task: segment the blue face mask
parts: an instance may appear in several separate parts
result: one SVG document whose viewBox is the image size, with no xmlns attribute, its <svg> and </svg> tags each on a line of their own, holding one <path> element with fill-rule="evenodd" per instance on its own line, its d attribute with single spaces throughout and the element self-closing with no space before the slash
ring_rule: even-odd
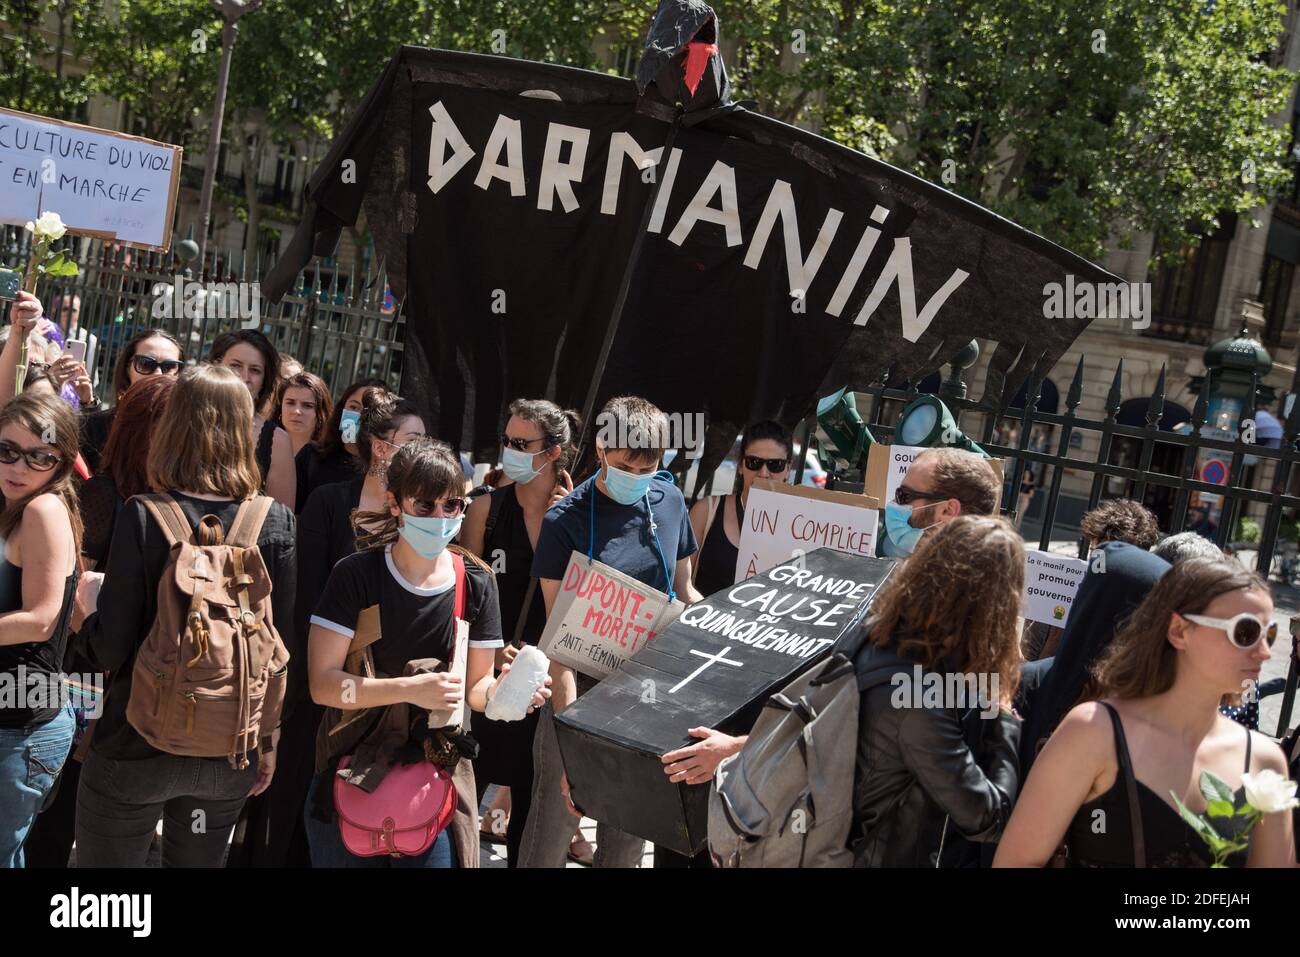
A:
<svg viewBox="0 0 1300 957">
<path fill-rule="evenodd" d="M 506 477 L 519 484 L 526 484 L 542 472 L 542 469 L 536 469 L 531 466 L 535 455 L 509 448 L 503 450 L 502 465 Z"/>
<path fill-rule="evenodd" d="M 623 505 L 633 505 L 646 495 L 657 473 L 638 475 L 620 470 L 612 466 L 606 459 L 604 480 L 608 494 L 615 501 Z"/>
<path fill-rule="evenodd" d="M 345 409 L 340 415 L 340 431 L 342 440 L 346 444 L 355 444 L 360 420 L 360 412 Z"/>
<path fill-rule="evenodd" d="M 438 557 L 459 531 L 463 520 L 463 515 L 455 518 L 433 517 L 421 517 L 403 513 L 403 523 L 399 529 L 399 534 L 422 558 L 431 559 Z"/>
<path fill-rule="evenodd" d="M 910 521 L 913 511 L 913 505 L 902 505 L 892 502 L 885 506 L 885 523 L 889 538 L 903 553 L 911 555 L 925 529 L 911 526 Z"/>
</svg>

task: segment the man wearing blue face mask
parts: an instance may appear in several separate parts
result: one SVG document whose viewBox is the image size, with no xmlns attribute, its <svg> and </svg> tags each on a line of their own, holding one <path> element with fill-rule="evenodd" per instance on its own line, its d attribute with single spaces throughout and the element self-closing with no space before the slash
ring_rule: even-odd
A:
<svg viewBox="0 0 1300 957">
<path fill-rule="evenodd" d="M 611 399 L 596 418 L 599 471 L 547 511 L 536 543 L 532 572 L 538 579 L 549 616 L 573 551 L 579 551 L 653 588 L 689 603 L 701 598 L 691 583 L 690 557 L 698 550 L 683 494 L 671 481 L 657 474 L 668 439 L 668 421 L 664 413 L 643 398 L 625 396 Z M 552 661 L 552 701 L 541 709 L 534 745 L 533 803 L 522 839 L 520 867 L 563 867 L 578 811 L 571 802 L 556 739 L 552 716 L 597 682 Z M 633 867 L 641 863 L 644 841 L 599 822 L 594 863 L 598 867 Z"/>
<path fill-rule="evenodd" d="M 921 453 L 911 464 L 905 477 L 895 492 L 894 501 L 887 504 L 885 510 L 886 539 L 882 541 L 882 554 L 892 557 L 905 557 L 914 551 L 926 529 L 945 523 L 963 514 L 992 515 L 996 512 L 1000 483 L 997 473 L 985 458 L 974 453 L 952 448 L 935 448 Z"/>
</svg>

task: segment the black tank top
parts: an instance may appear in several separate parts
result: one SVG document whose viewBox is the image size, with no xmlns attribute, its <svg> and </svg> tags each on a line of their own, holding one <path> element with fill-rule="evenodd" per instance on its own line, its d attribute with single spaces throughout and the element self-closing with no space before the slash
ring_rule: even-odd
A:
<svg viewBox="0 0 1300 957">
<path fill-rule="evenodd" d="M 75 570 L 65 581 L 62 604 L 53 634 L 48 641 L 0 646 L 0 724 L 1 728 L 22 728 L 42 724 L 58 715 L 65 697 L 59 685 L 79 572 Z M 0 556 L 0 613 L 22 609 L 22 569 Z"/>
<path fill-rule="evenodd" d="M 1089 867 L 1133 867 L 1135 854 L 1133 824 L 1129 794 L 1130 782 L 1134 784 L 1146 865 L 1155 868 L 1187 867 L 1202 868 L 1213 864 L 1213 856 L 1204 841 L 1171 805 L 1134 776 L 1122 722 L 1116 709 L 1102 701 L 1112 721 L 1118 766 L 1115 783 L 1103 794 L 1081 806 L 1071 822 L 1066 837 L 1071 865 Z M 1228 857 L 1228 867 L 1245 867 L 1249 854 L 1248 848 Z M 1250 731 L 1246 730 L 1245 770 L 1249 772 L 1251 752 Z M 1212 819 L 1226 837 L 1234 819 L 1227 823 L 1220 819 Z M 1235 792 L 1240 799 L 1243 788 Z"/>
<path fill-rule="evenodd" d="M 528 536 L 524 514 L 517 498 L 515 484 L 493 490 L 489 514 L 495 513 L 495 521 L 489 518 L 491 526 L 486 532 L 482 557 L 497 573 L 502 630 L 507 643 L 512 640 L 529 586 L 534 552 Z M 539 585 L 533 589 L 533 595 L 521 637 L 523 644 L 536 645 L 546 624 L 545 606 Z"/>
<path fill-rule="evenodd" d="M 739 549 L 729 541 L 725 533 L 725 511 L 727 504 L 725 497 L 718 507 L 700 550 L 695 585 L 700 594 L 707 597 L 734 584 Z M 743 527 L 743 512 L 738 493 L 729 497 L 734 505 L 738 527 Z"/>
<path fill-rule="evenodd" d="M 263 492 L 265 490 L 267 479 L 271 465 L 272 457 L 272 444 L 277 426 L 272 421 L 266 421 L 261 430 L 255 450 L 255 457 L 261 476 Z"/>
</svg>

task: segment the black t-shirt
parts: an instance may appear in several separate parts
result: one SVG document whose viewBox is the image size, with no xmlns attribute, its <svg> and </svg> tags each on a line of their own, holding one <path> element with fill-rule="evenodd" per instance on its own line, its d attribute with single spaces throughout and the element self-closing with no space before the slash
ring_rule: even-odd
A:
<svg viewBox="0 0 1300 957">
<path fill-rule="evenodd" d="M 434 657 L 448 663 L 454 648 L 454 578 L 441 587 L 428 588 L 416 587 L 405 580 L 393 564 L 390 546 L 347 555 L 334 568 L 310 622 L 351 639 L 361 611 L 378 604 L 382 638 L 371 646 L 377 671 L 387 675 L 401 675 L 409 660 Z M 498 649 L 504 646 L 496 585 L 492 574 L 465 558 L 466 607 L 465 618 L 470 622 L 469 647 Z"/>
</svg>

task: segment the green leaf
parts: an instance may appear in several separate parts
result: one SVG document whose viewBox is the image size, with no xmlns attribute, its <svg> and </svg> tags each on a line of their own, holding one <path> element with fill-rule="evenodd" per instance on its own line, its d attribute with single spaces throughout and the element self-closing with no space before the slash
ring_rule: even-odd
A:
<svg viewBox="0 0 1300 957">
<path fill-rule="evenodd" d="M 1235 793 L 1225 782 L 1211 771 L 1206 770 L 1201 773 L 1199 780 L 1200 793 L 1205 797 L 1208 805 L 1217 802 L 1225 802 L 1231 807 L 1234 802 Z"/>
<path fill-rule="evenodd" d="M 1207 830 L 1211 835 L 1216 833 L 1207 821 L 1191 811 L 1181 802 L 1171 790 L 1171 796 L 1174 800 L 1180 814 L 1185 821 L 1204 838 L 1208 839 Z"/>
<path fill-rule="evenodd" d="M 1235 812 L 1230 801 L 1218 800 L 1211 800 L 1207 807 L 1206 814 L 1210 817 L 1231 818 Z"/>
</svg>

